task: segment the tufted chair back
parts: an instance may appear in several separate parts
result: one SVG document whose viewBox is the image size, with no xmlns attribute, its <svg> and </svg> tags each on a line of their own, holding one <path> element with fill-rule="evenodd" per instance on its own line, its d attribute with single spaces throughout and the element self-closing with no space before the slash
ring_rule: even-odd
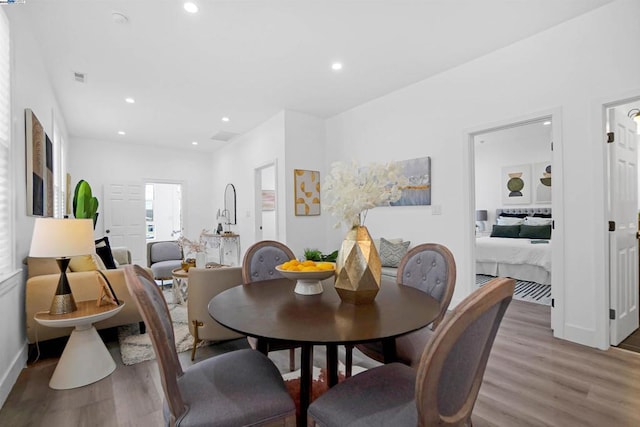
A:
<svg viewBox="0 0 640 427">
<path fill-rule="evenodd" d="M 455 286 L 456 278 L 456 265 L 452 253 L 443 245 L 431 243 L 425 243 L 412 248 L 402 259 L 397 272 L 397 283 L 419 289 L 436 299 L 440 304 L 440 311 L 433 323 L 433 330 L 440 323 L 450 303 Z"/>
<path fill-rule="evenodd" d="M 287 246 L 282 243 L 270 240 L 265 240 L 256 243 L 249 248 L 245 254 L 242 266 L 243 283 L 277 279 L 284 277 L 274 268 L 278 265 L 295 258 L 294 254 Z"/>
</svg>

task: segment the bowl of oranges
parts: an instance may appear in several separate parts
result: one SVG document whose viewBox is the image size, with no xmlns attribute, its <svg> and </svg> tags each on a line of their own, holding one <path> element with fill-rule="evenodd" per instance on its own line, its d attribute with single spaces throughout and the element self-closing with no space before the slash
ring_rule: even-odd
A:
<svg viewBox="0 0 640 427">
<path fill-rule="evenodd" d="M 290 260 L 280 265 L 275 267 L 285 278 L 297 281 L 294 292 L 303 295 L 315 295 L 323 292 L 321 281 L 330 277 L 335 274 L 335 264 L 330 262 L 322 262 Z"/>
</svg>

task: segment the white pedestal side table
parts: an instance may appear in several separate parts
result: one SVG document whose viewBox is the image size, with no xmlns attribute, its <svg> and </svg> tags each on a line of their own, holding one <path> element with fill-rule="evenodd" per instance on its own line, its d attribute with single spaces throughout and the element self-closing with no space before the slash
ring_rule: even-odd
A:
<svg viewBox="0 0 640 427">
<path fill-rule="evenodd" d="M 112 305 L 97 306 L 97 299 L 77 302 L 78 311 L 60 315 L 52 315 L 48 312 L 37 312 L 33 318 L 40 324 L 50 327 L 74 327 L 50 381 L 49 386 L 54 389 L 70 389 L 90 384 L 104 378 L 113 372 L 116 366 L 114 361 L 101 338 L 92 324 L 111 317 L 122 310 L 124 303 L 118 306 Z"/>
<path fill-rule="evenodd" d="M 174 297 L 174 303 L 183 305 L 185 303 L 188 296 L 188 272 L 183 270 L 182 268 L 177 268 L 172 270 L 173 284 L 172 289 Z"/>
</svg>

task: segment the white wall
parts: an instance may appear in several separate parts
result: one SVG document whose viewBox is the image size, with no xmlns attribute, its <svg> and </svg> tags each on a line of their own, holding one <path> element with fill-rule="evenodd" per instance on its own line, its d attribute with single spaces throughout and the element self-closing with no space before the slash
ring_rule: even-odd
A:
<svg viewBox="0 0 640 427">
<path fill-rule="evenodd" d="M 104 201 L 103 185 L 112 182 L 177 182 L 182 184 L 184 233 L 187 238 L 196 239 L 203 228 L 214 230 L 217 224 L 215 219 L 214 202 L 211 197 L 211 191 L 215 184 L 211 167 L 211 154 L 195 151 L 155 147 L 130 143 L 110 141 L 101 141 L 72 138 L 68 156 L 69 171 L 73 189 L 80 179 L 86 180 L 91 186 L 100 203 Z M 104 236 L 104 215 L 99 215 L 95 231 L 96 236 Z M 98 212 L 103 212 L 99 207 Z"/>
<path fill-rule="evenodd" d="M 32 109 L 41 122 L 47 134 L 53 136 L 53 123 L 54 115 L 57 126 L 56 132 L 64 140 L 68 140 L 64 117 L 61 114 L 44 65 L 40 59 L 42 56 L 39 48 L 29 31 L 29 26 L 20 21 L 12 8 L 3 8 L 10 20 L 12 47 L 12 100 L 11 104 L 12 126 L 12 155 L 15 231 L 15 266 L 17 271 L 24 267 L 23 262 L 29 251 L 35 217 L 27 216 L 26 209 L 25 131 L 25 108 Z M 25 296 L 24 289 L 26 274 L 18 272 L 18 275 L 0 285 L 0 324 L 7 325 L 0 337 L 0 402 L 2 404 L 26 362 L 27 354 L 24 301 Z"/>
<path fill-rule="evenodd" d="M 564 172 L 565 200 L 560 201 L 565 216 L 555 219 L 565 238 L 564 321 L 559 335 L 592 346 L 607 347 L 606 297 L 606 243 L 602 147 L 596 142 L 602 133 L 600 121 L 588 119 L 600 116 L 601 100 L 632 93 L 640 95 L 640 56 L 628 54 L 628 40 L 640 40 L 640 1 L 620 0 L 476 60 L 353 109 L 329 120 L 327 130 L 327 160 L 356 157 L 365 161 L 399 160 L 428 155 L 432 157 L 432 202 L 442 207 L 442 216 L 429 216 L 429 208 L 398 209 L 394 208 L 374 209 L 369 215 L 374 234 L 400 235 L 418 242 L 429 241 L 443 243 L 451 249 L 456 259 L 459 278 L 453 301 L 459 300 L 470 291 L 473 263 L 471 247 L 473 240 L 470 224 L 473 220 L 468 203 L 471 191 L 469 173 L 465 160 L 468 148 L 467 130 L 555 108 L 561 108 L 563 122 L 553 124 L 561 127 Z"/>
<path fill-rule="evenodd" d="M 286 242 L 287 237 L 285 224 L 286 194 L 284 171 L 285 158 L 284 143 L 285 137 L 284 126 L 285 116 L 284 110 L 252 130 L 240 136 L 214 153 L 210 167 L 215 173 L 216 179 L 209 193 L 216 210 L 224 207 L 224 191 L 227 184 L 232 183 L 236 188 L 237 225 L 232 225 L 231 230 L 240 234 L 242 255 L 249 245 L 255 242 L 255 180 L 254 170 L 269 163 L 276 162 L 276 201 L 278 212 L 278 227 L 281 241 Z"/>
<path fill-rule="evenodd" d="M 531 203 L 520 205 L 505 205 L 502 200 L 502 187 L 504 183 L 501 172 L 503 167 L 508 166 L 529 164 L 533 169 L 533 164 L 540 162 L 547 162 L 551 160 L 551 126 L 546 126 L 539 122 L 475 136 L 475 191 L 476 209 L 483 209 L 488 211 L 488 219 L 487 224 L 489 231 L 491 224 L 495 223 L 495 209 L 509 207 L 550 207 L 551 203 L 536 203 L 534 193 L 531 194 Z M 539 182 L 532 169 L 531 181 L 535 189 L 535 184 Z"/>
<path fill-rule="evenodd" d="M 303 217 L 295 216 L 294 210 L 293 189 L 294 169 L 317 170 L 324 174 L 324 156 L 322 147 L 324 143 L 324 121 L 310 115 L 289 111 L 282 111 L 273 117 L 249 132 L 239 137 L 216 152 L 214 156 L 212 169 L 222 182 L 215 186 L 213 198 L 222 206 L 225 185 L 230 182 L 236 186 L 237 200 L 238 224 L 231 228 L 241 235 L 242 253 L 256 241 L 254 225 L 256 212 L 255 207 L 254 170 L 275 161 L 276 165 L 275 177 L 279 240 L 287 244 L 297 256 L 302 257 L 305 247 L 317 247 L 322 250 L 326 247 L 325 222 L 326 215 Z"/>
<path fill-rule="evenodd" d="M 328 214 L 321 211 L 321 215 L 315 216 L 295 216 L 294 186 L 294 169 L 311 170 L 320 171 L 321 184 L 325 176 L 325 162 L 323 146 L 325 139 L 325 122 L 316 117 L 292 111 L 286 111 L 285 129 L 286 153 L 285 173 L 287 194 L 286 216 L 287 238 L 286 243 L 298 258 L 303 258 L 305 248 L 316 248 L 326 253 L 335 250 L 338 246 L 333 247 L 328 244 L 325 231 L 327 222 Z"/>
</svg>

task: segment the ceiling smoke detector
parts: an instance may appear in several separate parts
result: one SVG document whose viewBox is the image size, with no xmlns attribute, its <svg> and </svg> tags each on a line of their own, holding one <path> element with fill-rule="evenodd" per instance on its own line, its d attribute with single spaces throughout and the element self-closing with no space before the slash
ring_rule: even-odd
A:
<svg viewBox="0 0 640 427">
<path fill-rule="evenodd" d="M 86 74 L 81 72 L 74 72 L 74 81 L 78 82 L 79 83 L 86 83 Z"/>
</svg>

